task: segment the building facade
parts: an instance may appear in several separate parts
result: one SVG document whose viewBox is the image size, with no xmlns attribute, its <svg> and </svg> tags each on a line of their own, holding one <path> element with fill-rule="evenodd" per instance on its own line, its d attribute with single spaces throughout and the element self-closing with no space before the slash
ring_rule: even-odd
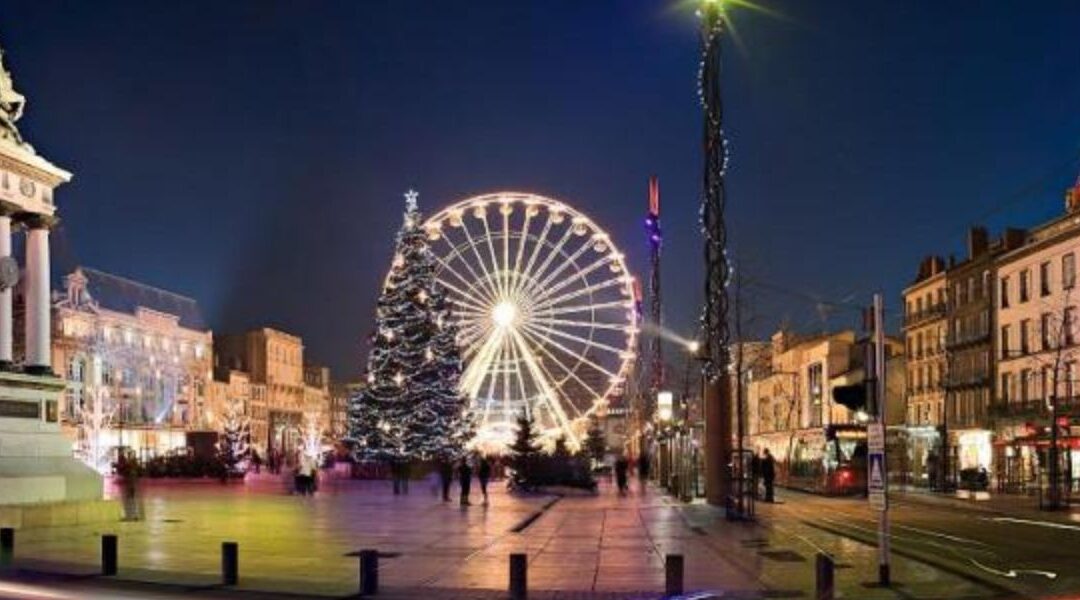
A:
<svg viewBox="0 0 1080 600">
<path fill-rule="evenodd" d="M 996 363 L 997 399 L 995 414 L 997 419 L 996 474 L 999 487 L 1012 491 L 1023 491 L 1038 483 L 1040 470 L 1045 471 L 1048 459 L 1052 406 L 1057 405 L 1059 434 L 1066 449 L 1060 456 L 1062 471 L 1069 481 L 1080 480 L 1080 454 L 1069 451 L 1074 440 L 1080 443 L 1080 429 L 1072 424 L 1080 414 L 1076 396 L 1080 355 L 1080 334 L 1077 330 L 1077 308 L 1080 304 L 1080 292 L 1076 285 L 1076 263 L 1080 253 L 1080 186 L 1080 181 L 1066 193 L 1065 214 L 1029 231 L 1020 246 L 999 257 L 997 273 L 998 350 Z"/>
<path fill-rule="evenodd" d="M 904 292 L 905 316 L 903 330 L 907 362 L 906 413 L 904 421 L 908 430 L 907 460 L 910 471 L 910 483 L 928 488 L 940 474 L 935 472 L 936 463 L 931 459 L 941 447 L 941 424 L 944 418 L 946 362 L 946 345 L 948 326 L 948 287 L 945 271 L 945 262 L 941 257 L 931 256 L 921 262 L 915 281 Z"/>
<path fill-rule="evenodd" d="M 318 417 L 325 428 L 330 418 L 329 371 L 315 366 L 305 372 L 303 353 L 304 347 L 301 338 L 275 329 L 262 328 L 243 333 L 220 336 L 214 340 L 215 368 L 241 371 L 248 374 L 251 383 L 259 385 L 265 392 L 266 426 L 265 437 L 252 441 L 267 452 L 279 452 L 291 457 L 300 447 L 306 418 Z"/>
<path fill-rule="evenodd" d="M 60 418 L 76 438 L 85 437 L 91 412 L 109 416 L 96 432 L 97 442 L 109 448 L 127 447 L 144 458 L 187 446 L 186 432 L 210 429 L 205 408 L 211 373 L 212 334 L 203 321 L 195 300 L 91 268 L 79 267 L 64 277 L 62 288 L 54 295 L 53 312 L 52 369 L 68 381 L 60 406 Z"/>
</svg>

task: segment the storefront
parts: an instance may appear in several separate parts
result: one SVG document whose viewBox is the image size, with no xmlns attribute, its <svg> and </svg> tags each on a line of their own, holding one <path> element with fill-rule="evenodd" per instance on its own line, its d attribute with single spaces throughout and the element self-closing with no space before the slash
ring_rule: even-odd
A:
<svg viewBox="0 0 1080 600">
<path fill-rule="evenodd" d="M 907 458 L 906 467 L 902 472 L 900 483 L 920 488 L 930 488 L 936 486 L 936 482 L 940 477 L 940 472 L 941 435 L 938 428 L 933 426 L 906 427 L 906 438 L 905 449 Z"/>
<path fill-rule="evenodd" d="M 1029 493 L 1048 485 L 1051 432 L 1049 427 L 1026 423 L 1003 429 L 1002 439 L 994 446 L 995 454 L 999 460 L 999 466 L 997 471 L 998 487 L 1005 491 L 1015 493 Z M 1066 493 L 1080 489 L 1080 425 L 1069 424 L 1067 428 L 1063 426 L 1059 431 L 1058 443 L 1061 480 Z"/>
</svg>

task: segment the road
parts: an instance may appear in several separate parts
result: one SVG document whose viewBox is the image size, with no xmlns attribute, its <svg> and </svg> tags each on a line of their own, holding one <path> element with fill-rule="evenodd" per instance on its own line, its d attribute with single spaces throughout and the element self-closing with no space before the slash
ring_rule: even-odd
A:
<svg viewBox="0 0 1080 600">
<path fill-rule="evenodd" d="M 1080 525 L 1039 518 L 1025 518 L 931 504 L 915 500 L 894 499 L 890 507 L 892 549 L 898 555 L 928 563 L 953 574 L 1026 596 L 1043 597 L 1066 596 L 1080 591 Z M 759 505 L 759 513 L 764 520 L 804 538 L 806 544 L 835 544 L 838 539 L 856 540 L 876 546 L 877 513 L 870 509 L 866 500 L 857 498 L 829 498 L 785 491 L 776 505 Z"/>
</svg>

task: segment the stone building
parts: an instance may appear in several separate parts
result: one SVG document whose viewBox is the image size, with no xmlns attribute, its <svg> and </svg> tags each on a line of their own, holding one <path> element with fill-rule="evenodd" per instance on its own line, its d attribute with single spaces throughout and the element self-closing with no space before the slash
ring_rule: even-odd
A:
<svg viewBox="0 0 1080 600">
<path fill-rule="evenodd" d="M 824 444 L 828 429 L 832 426 L 861 425 L 867 421 L 867 414 L 856 412 L 834 402 L 831 391 L 838 386 L 859 383 L 865 380 L 865 354 L 867 350 L 867 339 L 858 337 L 851 329 L 837 332 L 799 337 L 784 330 L 773 335 L 767 361 L 745 372 L 749 447 L 759 452 L 767 447 L 780 464 L 796 461 L 813 460 Z M 904 380 L 903 345 L 900 340 L 889 337 L 887 341 L 887 419 L 903 420 Z"/>
<path fill-rule="evenodd" d="M 247 422 L 251 445 L 260 455 L 265 457 L 269 429 L 266 396 L 266 384 L 252 383 L 248 374 L 241 371 L 215 367 L 213 380 L 210 385 L 206 413 L 206 419 L 211 429 L 218 432 L 223 430 L 227 413 L 234 403 Z"/>
<path fill-rule="evenodd" d="M 265 438 L 253 441 L 257 446 L 268 451 L 281 451 L 291 456 L 299 447 L 306 415 L 322 414 L 322 419 L 327 420 L 329 415 L 329 372 L 316 366 L 306 373 L 303 355 L 304 348 L 301 338 L 272 328 L 260 328 L 243 333 L 220 336 L 214 340 L 215 368 L 241 371 L 248 374 L 251 383 L 265 386 L 266 427 Z M 308 380 L 318 385 L 308 385 Z"/>
<path fill-rule="evenodd" d="M 187 446 L 186 432 L 210 428 L 204 410 L 211 373 L 212 334 L 203 321 L 197 303 L 190 298 L 88 267 L 79 267 L 63 278 L 63 286 L 55 295 L 53 306 L 54 330 L 51 359 L 53 370 L 67 379 L 67 387 L 60 403 L 60 420 L 71 428 L 74 437 L 87 435 L 85 417 L 101 403 L 100 409 L 111 417 L 96 434 L 104 448 L 128 447 L 144 458 Z"/>
<path fill-rule="evenodd" d="M 942 422 L 945 400 L 946 342 L 949 324 L 947 307 L 948 299 L 945 262 L 940 256 L 930 256 L 921 262 L 915 281 L 903 291 L 905 309 L 903 329 L 907 361 L 906 378 L 906 415 L 904 420 L 908 431 L 908 464 L 911 474 L 909 483 L 928 488 L 936 476 L 936 463 L 930 458 L 940 452 L 941 434 L 939 427 Z"/>
<path fill-rule="evenodd" d="M 1000 487 L 1020 491 L 1036 482 L 1040 465 L 1045 469 L 1052 403 L 1057 403 L 1061 441 L 1067 448 L 1080 440 L 1080 430 L 1073 426 L 1074 419 L 1080 419 L 1080 403 L 1076 402 L 1080 355 L 1080 334 L 1077 330 L 1077 307 L 1080 303 L 1076 264 L 1080 251 L 1080 183 L 1066 192 L 1065 210 L 1062 215 L 1029 231 L 1020 246 L 998 257 L 997 284 L 999 289 L 997 335 L 998 344 L 996 376 L 998 391 L 995 412 L 997 418 L 994 471 Z M 1061 452 L 1063 472 L 1080 481 L 1080 453 Z"/>
</svg>

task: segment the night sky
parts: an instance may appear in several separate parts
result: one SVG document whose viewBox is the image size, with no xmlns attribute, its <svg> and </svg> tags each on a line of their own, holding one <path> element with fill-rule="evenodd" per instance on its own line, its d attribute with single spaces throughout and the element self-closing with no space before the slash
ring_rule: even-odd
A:
<svg viewBox="0 0 1080 600">
<path fill-rule="evenodd" d="M 646 265 L 642 222 L 649 174 L 660 176 L 665 234 L 666 319 L 680 334 L 692 333 L 700 302 L 701 242 L 697 227 L 701 127 L 696 95 L 697 19 L 674 0 L 415 1 L 81 2 L 3 0 L 0 4 L 0 42 L 17 87 L 29 100 L 20 130 L 43 155 L 76 175 L 57 195 L 63 225 L 54 238 L 54 270 L 84 264 L 193 296 L 217 333 L 270 324 L 303 336 L 309 359 L 329 364 L 340 377 L 358 372 L 381 278 L 387 268 L 406 190 L 414 186 L 429 211 L 466 196 L 509 187 L 564 199 L 606 227 L 639 272 Z M 758 331 L 768 331 L 783 320 L 802 330 L 853 325 L 852 310 L 821 310 L 824 302 L 865 303 L 876 289 L 895 307 L 922 254 L 962 252 L 964 231 L 972 223 L 1031 225 L 1060 213 L 1063 193 L 1080 169 L 1080 3 L 1070 0 L 1036 2 L 768 0 L 769 14 L 735 10 L 737 41 L 725 47 L 726 125 L 733 154 L 729 174 L 729 225 Z"/>
</svg>

